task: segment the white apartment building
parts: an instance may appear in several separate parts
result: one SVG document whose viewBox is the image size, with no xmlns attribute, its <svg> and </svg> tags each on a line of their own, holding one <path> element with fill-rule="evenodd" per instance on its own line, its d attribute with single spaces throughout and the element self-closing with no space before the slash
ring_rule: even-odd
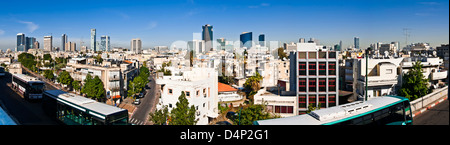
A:
<svg viewBox="0 0 450 145">
<path fill-rule="evenodd" d="M 212 68 L 193 68 L 177 69 L 172 67 L 168 67 L 165 69 L 169 69 L 173 72 L 171 76 L 161 76 L 156 79 L 156 84 L 161 85 L 161 89 L 160 92 L 161 96 L 159 104 L 157 105 L 157 109 L 161 109 L 163 105 L 164 106 L 168 106 L 169 112 L 175 107 L 179 97 L 184 90 L 186 97 L 189 102 L 189 106 L 194 105 L 196 109 L 196 119 L 198 119 L 197 125 L 206 125 L 214 118 L 218 117 L 218 76 L 216 71 Z"/>
<path fill-rule="evenodd" d="M 51 51 L 49 52 L 53 51 L 52 48 L 53 48 L 52 43 L 52 36 L 44 36 L 44 50 L 47 51 Z"/>
<path fill-rule="evenodd" d="M 374 97 L 389 95 L 394 95 L 396 91 L 401 83 L 399 85 L 399 78 L 401 66 L 400 65 L 404 58 L 383 58 L 377 59 L 369 58 L 368 63 L 368 80 L 367 99 L 369 100 Z M 355 85 L 354 93 L 358 94 L 359 96 L 363 98 L 365 97 L 366 67 L 366 58 L 362 59 L 353 59 L 353 70 L 354 76 L 353 80 Z"/>
<path fill-rule="evenodd" d="M 130 45 L 130 51 L 136 54 L 137 54 L 141 53 L 142 49 L 142 42 L 140 38 L 135 38 L 137 39 L 132 39 Z"/>
</svg>

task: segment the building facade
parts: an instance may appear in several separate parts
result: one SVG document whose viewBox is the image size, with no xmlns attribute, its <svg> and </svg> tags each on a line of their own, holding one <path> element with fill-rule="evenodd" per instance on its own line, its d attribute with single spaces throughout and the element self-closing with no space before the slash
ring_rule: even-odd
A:
<svg viewBox="0 0 450 145">
<path fill-rule="evenodd" d="M 96 29 L 91 29 L 91 48 L 90 49 L 95 52 L 96 52 Z"/>
<path fill-rule="evenodd" d="M 26 39 L 25 34 L 21 33 L 18 33 L 17 36 L 17 40 L 16 51 L 25 51 Z"/>
<path fill-rule="evenodd" d="M 104 35 L 102 36 L 101 37 L 101 50 L 104 51 L 110 51 L 111 47 L 110 46 L 110 36 L 106 36 Z"/>
<path fill-rule="evenodd" d="M 142 50 L 142 43 L 140 38 L 135 38 L 137 39 L 132 39 L 131 42 L 130 51 L 134 52 L 135 54 L 139 54 Z"/>
<path fill-rule="evenodd" d="M 339 68 L 337 56 L 337 51 L 322 51 L 323 46 L 319 46 L 314 43 L 297 43 L 297 51 L 295 51 L 290 53 L 290 87 L 291 91 L 295 91 L 296 96 L 298 99 L 298 114 L 304 114 L 308 110 L 308 106 L 311 105 L 322 108 L 326 108 L 336 106 L 339 104 L 339 99 L 338 92 L 339 88 L 338 84 L 339 80 Z"/>
<path fill-rule="evenodd" d="M 52 36 L 44 36 L 44 50 L 46 51 L 50 51 L 51 52 L 53 47 L 52 44 Z"/>
</svg>

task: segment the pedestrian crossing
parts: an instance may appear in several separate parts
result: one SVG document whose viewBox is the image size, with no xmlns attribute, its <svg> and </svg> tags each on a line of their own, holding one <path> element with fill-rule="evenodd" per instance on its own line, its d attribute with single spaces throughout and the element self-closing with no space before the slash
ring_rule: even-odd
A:
<svg viewBox="0 0 450 145">
<path fill-rule="evenodd" d="M 146 121 L 139 120 L 134 118 L 131 118 L 129 121 L 129 123 L 136 125 L 145 125 L 146 123 Z"/>
</svg>

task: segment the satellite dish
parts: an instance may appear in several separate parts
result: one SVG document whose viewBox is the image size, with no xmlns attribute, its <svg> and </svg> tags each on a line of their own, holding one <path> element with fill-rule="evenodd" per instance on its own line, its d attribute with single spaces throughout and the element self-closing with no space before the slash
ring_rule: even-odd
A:
<svg viewBox="0 0 450 145">
<path fill-rule="evenodd" d="M 433 51 L 433 56 L 437 56 L 437 52 L 435 51 Z"/>
</svg>

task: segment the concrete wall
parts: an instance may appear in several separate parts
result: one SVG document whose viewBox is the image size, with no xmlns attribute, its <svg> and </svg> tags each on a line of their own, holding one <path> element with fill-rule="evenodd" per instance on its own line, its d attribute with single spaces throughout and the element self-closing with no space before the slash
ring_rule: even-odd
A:
<svg viewBox="0 0 450 145">
<path fill-rule="evenodd" d="M 410 102 L 412 111 L 413 113 L 416 111 L 418 111 L 423 108 L 426 108 L 429 104 L 433 103 L 439 99 L 443 97 L 448 96 L 448 86 L 443 87 L 445 88 L 441 88 L 437 89 L 431 93 L 423 97 Z"/>
</svg>

